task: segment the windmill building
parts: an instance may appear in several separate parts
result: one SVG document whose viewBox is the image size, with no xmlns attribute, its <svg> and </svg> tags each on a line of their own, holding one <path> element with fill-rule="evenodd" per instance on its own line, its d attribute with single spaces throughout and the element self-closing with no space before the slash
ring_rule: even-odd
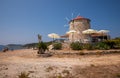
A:
<svg viewBox="0 0 120 78">
<path fill-rule="evenodd" d="M 87 43 L 92 41 L 93 42 L 98 42 L 99 40 L 103 40 L 103 36 L 105 40 L 110 39 L 110 36 L 108 34 L 104 33 L 99 33 L 95 32 L 97 33 L 93 33 L 90 35 L 85 35 L 83 32 L 83 31 L 91 29 L 90 22 L 91 20 L 87 18 L 85 18 L 81 16 L 77 16 L 77 17 L 69 21 L 69 32 L 65 35 L 60 37 L 63 38 L 67 37 L 68 38 L 70 42 L 76 42 L 77 41 L 81 43 Z"/>
<path fill-rule="evenodd" d="M 83 43 L 89 39 L 89 36 L 88 35 L 84 35 L 82 32 L 85 30 L 90 29 L 90 19 L 79 16 L 77 16 L 77 17 L 71 20 L 70 19 L 69 26 L 70 26 L 69 29 L 70 31 L 74 30 L 77 32 L 70 33 L 69 36 L 69 40 L 73 42 L 76 41 L 82 42 Z"/>
</svg>

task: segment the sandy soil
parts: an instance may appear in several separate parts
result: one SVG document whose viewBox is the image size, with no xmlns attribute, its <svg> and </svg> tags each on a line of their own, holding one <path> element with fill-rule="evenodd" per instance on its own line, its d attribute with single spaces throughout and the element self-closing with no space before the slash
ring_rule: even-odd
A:
<svg viewBox="0 0 120 78">
<path fill-rule="evenodd" d="M 0 52 L 0 78 L 18 78 L 18 74 L 19 76 L 21 72 L 31 73 L 29 75 L 30 78 L 58 78 L 56 77 L 61 76 L 64 78 L 115 78 L 119 77 L 120 67 L 120 53 L 111 54 L 103 55 L 67 55 L 66 56 L 60 55 L 54 55 L 50 57 L 41 57 L 37 55 L 37 50 L 27 49 L 23 49 L 25 50 L 17 50 L 5 52 Z M 60 51 L 53 51 L 56 52 L 60 53 Z M 108 72 L 104 72 L 102 71 L 106 71 L 109 70 Z M 93 74 L 97 73 L 97 76 Z M 93 72 L 91 75 L 90 72 Z M 84 52 L 88 52 L 90 51 L 86 51 Z M 98 72 L 94 72 L 97 70 Z M 92 51 L 95 52 L 97 51 Z M 102 74 L 100 73 L 103 72 Z M 73 52 L 72 50 L 71 52 Z M 97 77 L 98 76 L 100 77 Z"/>
</svg>

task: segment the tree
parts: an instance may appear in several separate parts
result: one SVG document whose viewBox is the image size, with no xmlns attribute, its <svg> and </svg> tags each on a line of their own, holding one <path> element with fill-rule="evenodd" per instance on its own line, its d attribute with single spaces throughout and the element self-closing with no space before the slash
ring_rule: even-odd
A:
<svg viewBox="0 0 120 78">
<path fill-rule="evenodd" d="M 46 44 L 45 43 L 41 41 L 41 42 L 38 43 L 38 54 L 44 54 L 47 49 L 48 49 Z"/>
<path fill-rule="evenodd" d="M 48 49 L 46 44 L 43 42 L 42 41 L 42 36 L 38 34 L 38 42 L 39 40 L 38 45 L 38 54 L 44 54 L 47 49 Z"/>
<path fill-rule="evenodd" d="M 38 34 L 38 41 L 41 42 L 42 40 L 42 36 Z"/>
</svg>

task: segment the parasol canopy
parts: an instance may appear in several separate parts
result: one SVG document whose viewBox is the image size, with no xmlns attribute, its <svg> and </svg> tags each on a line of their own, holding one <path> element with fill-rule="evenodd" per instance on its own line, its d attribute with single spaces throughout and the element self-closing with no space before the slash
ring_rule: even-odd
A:
<svg viewBox="0 0 120 78">
<path fill-rule="evenodd" d="M 48 37 L 55 39 L 56 38 L 60 38 L 60 36 L 59 35 L 55 33 L 50 33 L 52 34 L 48 34 Z"/>
<path fill-rule="evenodd" d="M 88 29 L 81 32 L 84 34 L 89 35 L 89 40 L 87 41 L 90 41 L 90 44 L 92 40 L 91 35 L 92 34 L 97 33 L 97 30 L 92 29 Z"/>
<path fill-rule="evenodd" d="M 92 29 L 88 29 L 81 32 L 84 34 L 90 34 L 97 33 L 97 30 Z"/>
<path fill-rule="evenodd" d="M 104 35 L 108 33 L 110 31 L 106 30 L 101 30 L 97 32 L 103 35 L 103 39 L 101 40 L 104 40 Z M 107 38 L 108 38 L 108 37 L 107 36 Z"/>
<path fill-rule="evenodd" d="M 110 32 L 107 30 L 101 30 L 97 32 L 100 33 L 104 34 Z"/>
<path fill-rule="evenodd" d="M 77 32 L 75 30 L 71 30 L 65 33 L 67 33 L 68 34 Z"/>
</svg>

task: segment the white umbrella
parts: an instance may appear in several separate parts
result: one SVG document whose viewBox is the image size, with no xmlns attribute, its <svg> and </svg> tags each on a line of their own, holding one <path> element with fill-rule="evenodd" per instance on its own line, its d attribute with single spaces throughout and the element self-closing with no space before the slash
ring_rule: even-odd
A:
<svg viewBox="0 0 120 78">
<path fill-rule="evenodd" d="M 48 37 L 53 38 L 53 42 L 56 37 L 56 39 L 59 38 L 61 37 L 59 35 L 55 33 L 50 33 L 52 34 L 48 34 Z"/>
<path fill-rule="evenodd" d="M 99 31 L 98 32 L 98 33 L 102 33 L 102 34 L 110 32 L 107 30 L 101 30 Z"/>
<path fill-rule="evenodd" d="M 102 34 L 103 38 L 104 41 L 104 34 L 106 34 L 110 31 L 106 30 L 101 30 L 97 32 L 101 34 Z"/>
<path fill-rule="evenodd" d="M 88 29 L 81 32 L 84 34 L 89 35 L 90 41 L 91 43 L 91 36 L 90 35 L 94 33 L 97 33 L 97 30 L 92 29 Z"/>
<path fill-rule="evenodd" d="M 73 30 L 71 30 L 65 33 L 69 34 L 74 33 L 77 31 Z"/>
<path fill-rule="evenodd" d="M 97 33 L 97 30 L 92 29 L 88 29 L 81 32 L 84 34 L 88 34 L 89 35 L 95 33 Z"/>
<path fill-rule="evenodd" d="M 72 42 L 73 40 L 73 33 L 77 32 L 75 30 L 71 30 L 65 33 L 70 34 L 72 34 Z"/>
<path fill-rule="evenodd" d="M 53 38 L 60 38 L 60 36 L 59 35 L 55 33 L 50 33 L 52 34 L 48 34 L 48 37 Z"/>
</svg>

